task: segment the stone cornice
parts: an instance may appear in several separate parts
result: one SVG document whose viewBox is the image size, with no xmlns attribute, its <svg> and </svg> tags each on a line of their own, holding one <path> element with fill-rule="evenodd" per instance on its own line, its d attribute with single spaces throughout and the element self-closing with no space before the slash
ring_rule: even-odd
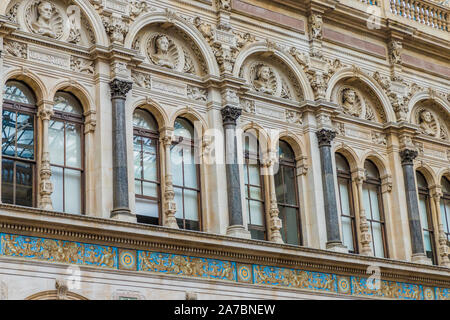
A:
<svg viewBox="0 0 450 320">
<path fill-rule="evenodd" d="M 6 232 L 76 241 L 88 241 L 92 243 L 115 245 L 119 247 L 147 250 L 156 250 L 207 257 L 232 259 L 243 262 L 253 262 L 270 265 L 305 268 L 318 271 L 336 272 L 343 274 L 367 276 L 366 271 L 368 265 L 378 265 L 381 269 L 381 274 L 384 279 L 423 283 L 450 287 L 449 272 L 447 268 L 417 264 L 409 262 L 335 252 L 319 249 L 281 244 L 270 242 L 247 239 L 243 239 L 208 233 L 173 229 L 160 226 L 154 226 L 130 223 L 116 220 L 74 215 L 4 204 L 0 204 L 0 230 Z"/>
</svg>

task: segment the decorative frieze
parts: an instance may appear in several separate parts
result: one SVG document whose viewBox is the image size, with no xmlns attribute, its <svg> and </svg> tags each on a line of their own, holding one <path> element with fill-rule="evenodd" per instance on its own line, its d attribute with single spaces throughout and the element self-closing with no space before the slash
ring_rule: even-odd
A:
<svg viewBox="0 0 450 320">
<path fill-rule="evenodd" d="M 64 54 L 62 53 L 49 51 L 49 49 L 35 46 L 28 45 L 28 56 L 29 60 L 35 61 L 40 63 L 44 63 L 59 68 L 70 69 L 71 62 L 70 55 Z"/>
<path fill-rule="evenodd" d="M 7 54 L 11 55 L 12 56 L 24 59 L 27 59 L 28 54 L 27 53 L 27 44 L 9 40 L 5 40 L 4 43 L 4 48 Z"/>
<path fill-rule="evenodd" d="M 286 113 L 286 122 L 290 123 L 291 124 L 302 125 L 302 114 L 298 112 L 289 110 L 286 110 L 285 115 Z"/>
<path fill-rule="evenodd" d="M 386 134 L 385 134 L 378 132 L 372 132 L 371 137 L 372 135 L 372 142 L 375 144 L 379 145 L 386 146 L 387 144 Z"/>
<path fill-rule="evenodd" d="M 151 76 L 148 74 L 147 74 L 140 72 L 132 71 L 131 76 L 136 86 L 147 89 L 151 89 Z"/>
<path fill-rule="evenodd" d="M 178 83 L 170 80 L 153 77 L 151 79 L 151 87 L 153 90 L 171 94 L 174 95 L 185 97 L 186 95 L 187 89 L 187 85 L 183 83 Z"/>
<path fill-rule="evenodd" d="M 189 85 L 187 85 L 187 96 L 188 98 L 193 100 L 205 102 L 207 101 L 208 93 L 207 89 L 202 88 Z"/>
<path fill-rule="evenodd" d="M 70 67 L 72 71 L 86 74 L 90 75 L 94 75 L 95 69 L 94 61 L 85 59 L 80 57 L 71 56 L 71 63 Z"/>
</svg>

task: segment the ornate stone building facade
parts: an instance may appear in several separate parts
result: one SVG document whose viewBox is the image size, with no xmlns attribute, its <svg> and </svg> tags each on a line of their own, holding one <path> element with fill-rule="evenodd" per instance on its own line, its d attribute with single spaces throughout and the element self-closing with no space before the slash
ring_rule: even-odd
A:
<svg viewBox="0 0 450 320">
<path fill-rule="evenodd" d="M 282 299 L 327 298 L 450 299 L 450 81 L 449 4 L 430 1 L 356 0 L 327 1 L 205 0 L 161 1 L 137 0 L 5 0 L 0 3 L 0 68 L 2 112 L 2 160 L 0 222 L 0 299 Z"/>
</svg>

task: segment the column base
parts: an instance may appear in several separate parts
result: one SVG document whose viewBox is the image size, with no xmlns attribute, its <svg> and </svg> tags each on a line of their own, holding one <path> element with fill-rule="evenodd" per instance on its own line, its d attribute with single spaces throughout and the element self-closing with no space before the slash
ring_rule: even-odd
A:
<svg viewBox="0 0 450 320">
<path fill-rule="evenodd" d="M 251 239 L 251 235 L 249 231 L 245 229 L 245 227 L 241 225 L 232 225 L 234 226 L 229 226 L 228 225 L 226 234 L 229 236 L 240 238 L 249 239 Z"/>
<path fill-rule="evenodd" d="M 426 255 L 422 253 L 417 253 L 419 254 L 413 254 L 411 258 L 411 261 L 415 263 L 425 264 L 428 265 L 432 265 L 432 260 L 426 256 Z"/>
<path fill-rule="evenodd" d="M 327 242 L 326 245 L 326 249 L 331 251 L 343 253 L 348 253 L 348 248 L 339 241 L 340 242 Z"/>
<path fill-rule="evenodd" d="M 131 212 L 128 208 L 117 208 L 113 210 L 112 209 L 110 218 L 122 221 L 131 222 L 136 223 L 137 221 L 136 215 L 132 213 Z"/>
</svg>

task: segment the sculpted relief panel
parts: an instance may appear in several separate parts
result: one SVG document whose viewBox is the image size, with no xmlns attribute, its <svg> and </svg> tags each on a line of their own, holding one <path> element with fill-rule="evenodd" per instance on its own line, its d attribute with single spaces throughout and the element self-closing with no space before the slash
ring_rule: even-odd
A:
<svg viewBox="0 0 450 320">
<path fill-rule="evenodd" d="M 288 70 L 284 63 L 272 56 L 267 58 L 263 57 L 253 56 L 248 59 L 243 65 L 240 71 L 240 76 L 247 80 L 248 83 L 253 91 L 280 98 L 299 101 L 303 100 L 303 94 L 299 84 L 293 73 Z"/>
<path fill-rule="evenodd" d="M 332 101 L 337 103 L 340 106 L 343 113 L 355 117 L 366 120 L 382 123 L 386 122 L 386 116 L 381 104 L 377 97 L 369 88 L 359 81 L 343 81 L 335 87 L 332 96 Z"/>
<path fill-rule="evenodd" d="M 138 35 L 134 42 L 133 48 L 139 51 L 143 56 L 147 58 L 146 62 L 150 64 L 184 73 L 201 76 L 207 73 L 207 69 L 206 64 L 197 46 L 188 37 L 184 32 L 174 27 L 163 28 L 156 24 L 143 29 Z"/>
<path fill-rule="evenodd" d="M 449 140 L 449 129 L 446 124 L 450 123 L 450 117 L 442 111 L 436 104 L 431 101 L 422 101 L 413 111 L 413 117 L 412 122 L 420 127 L 420 132 L 425 135 L 431 137 L 444 140 Z"/>
<path fill-rule="evenodd" d="M 84 46 L 89 46 L 95 43 L 95 36 L 86 18 L 78 6 L 67 4 L 67 1 L 58 0 L 54 1 L 38 0 L 30 0 L 20 1 L 16 0 L 9 5 L 8 16 L 11 21 L 18 23 L 23 31 L 29 32 L 53 39 Z"/>
</svg>

